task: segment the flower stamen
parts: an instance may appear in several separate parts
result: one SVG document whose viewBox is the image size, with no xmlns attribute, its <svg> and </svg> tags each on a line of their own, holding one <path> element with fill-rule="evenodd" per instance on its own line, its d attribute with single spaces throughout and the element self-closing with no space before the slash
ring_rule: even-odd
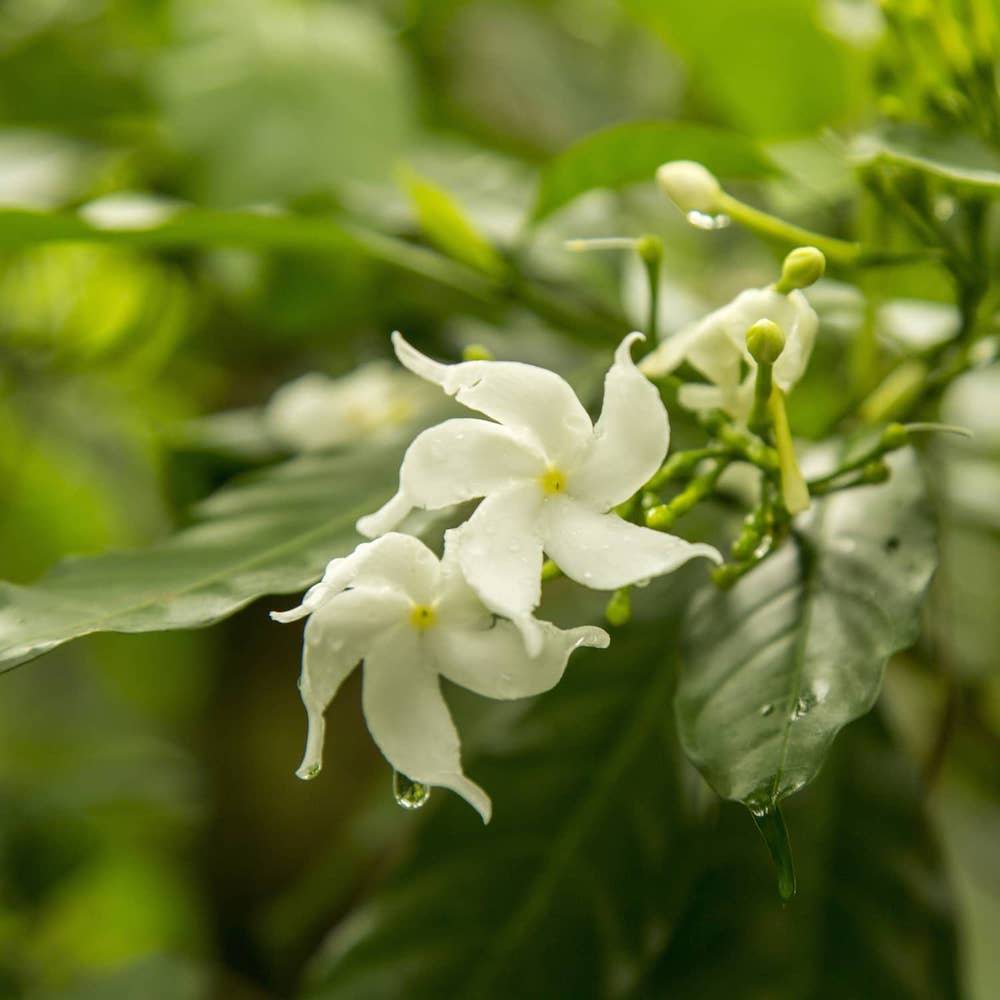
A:
<svg viewBox="0 0 1000 1000">
<path fill-rule="evenodd" d="M 555 495 L 563 493 L 566 488 L 566 476 L 561 470 L 555 467 L 549 467 L 539 480 L 543 492 L 547 495 Z"/>
<path fill-rule="evenodd" d="M 418 631 L 424 631 L 436 625 L 437 615 L 436 609 L 432 605 L 414 604 L 410 610 L 409 621 L 410 625 Z"/>
</svg>

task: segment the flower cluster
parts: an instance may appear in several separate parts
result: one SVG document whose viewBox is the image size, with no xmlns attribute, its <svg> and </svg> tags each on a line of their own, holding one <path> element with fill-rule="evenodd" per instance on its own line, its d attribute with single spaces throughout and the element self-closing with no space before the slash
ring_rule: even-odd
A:
<svg viewBox="0 0 1000 1000">
<path fill-rule="evenodd" d="M 533 616 L 540 601 L 543 561 L 546 553 L 570 579 L 597 590 L 615 590 L 666 573 L 699 556 L 721 562 L 717 550 L 625 521 L 613 508 L 632 499 L 661 467 L 669 445 L 669 422 L 658 390 L 635 366 L 630 352 L 640 333 L 624 339 L 606 376 L 602 412 L 595 425 L 568 383 L 552 372 L 527 364 L 481 360 L 445 365 L 424 356 L 396 333 L 392 341 L 402 365 L 487 419 L 452 419 L 422 432 L 403 457 L 398 492 L 381 509 L 358 521 L 358 531 L 375 541 L 360 545 L 349 557 L 333 560 L 298 608 L 273 616 L 283 622 L 308 616 L 300 687 L 309 717 L 309 737 L 300 777 L 318 774 L 324 733 L 323 713 L 345 677 L 364 659 L 363 703 L 368 729 L 391 766 L 415 782 L 452 788 L 489 820 L 490 798 L 462 773 L 458 737 L 439 688 L 439 675 L 489 698 L 517 698 L 540 693 L 559 681 L 571 651 L 579 646 L 606 647 L 610 637 L 596 626 L 562 630 Z M 419 540 L 395 531 L 413 508 L 437 510 L 478 498 L 482 500 L 467 522 L 447 533 L 441 563 Z"/>
</svg>

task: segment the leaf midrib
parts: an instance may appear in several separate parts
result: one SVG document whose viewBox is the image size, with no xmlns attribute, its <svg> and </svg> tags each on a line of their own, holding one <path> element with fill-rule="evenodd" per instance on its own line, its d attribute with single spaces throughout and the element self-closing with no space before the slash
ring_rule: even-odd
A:
<svg viewBox="0 0 1000 1000">
<path fill-rule="evenodd" d="M 635 701 L 643 709 L 634 716 L 619 747 L 598 770 L 585 795 L 571 814 L 562 832 L 550 848 L 547 859 L 525 894 L 523 903 L 513 911 L 504 924 L 492 938 L 476 975 L 463 992 L 463 996 L 471 998 L 481 995 L 507 957 L 511 954 L 541 915 L 565 868 L 574 857 L 584 836 L 609 798 L 608 793 L 638 750 L 655 721 L 667 707 L 671 688 L 672 675 L 669 669 L 669 657 L 660 662 L 646 693 L 636 692 Z"/>
</svg>

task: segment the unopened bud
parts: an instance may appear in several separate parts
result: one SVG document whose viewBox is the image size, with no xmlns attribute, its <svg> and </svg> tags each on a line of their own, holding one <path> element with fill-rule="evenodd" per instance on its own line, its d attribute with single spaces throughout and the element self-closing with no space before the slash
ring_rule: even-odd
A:
<svg viewBox="0 0 1000 1000">
<path fill-rule="evenodd" d="M 899 423 L 891 423 L 883 431 L 879 442 L 880 448 L 884 451 L 891 451 L 902 447 L 908 443 L 909 439 L 909 432 L 906 426 Z"/>
<path fill-rule="evenodd" d="M 889 479 L 890 474 L 890 470 L 888 466 L 884 461 L 879 460 L 868 463 L 862 468 L 860 476 L 860 482 L 868 484 L 875 484 L 884 482 Z"/>
<path fill-rule="evenodd" d="M 464 347 L 462 353 L 462 357 L 464 361 L 491 361 L 495 360 L 495 356 L 491 350 L 485 346 L 480 344 L 469 344 Z"/>
<path fill-rule="evenodd" d="M 780 292 L 786 294 L 796 289 L 804 288 L 813 284 L 823 276 L 826 264 L 825 255 L 818 249 L 809 245 L 792 250 L 785 258 L 780 279 L 775 287 Z"/>
<path fill-rule="evenodd" d="M 746 342 L 747 348 L 754 360 L 760 365 L 773 365 L 783 351 L 785 344 L 785 336 L 779 325 L 767 318 L 756 321 L 750 328 L 746 336 Z"/>
<path fill-rule="evenodd" d="M 630 592 L 628 588 L 621 588 L 614 593 L 606 605 L 605 614 L 606 620 L 613 626 L 623 626 L 631 620 L 631 603 Z"/>
<path fill-rule="evenodd" d="M 652 235 L 645 235 L 638 238 L 635 243 L 635 249 L 642 261 L 647 265 L 657 265 L 661 262 L 664 251 L 663 241 L 658 236 Z"/>
<path fill-rule="evenodd" d="M 656 179 L 661 189 L 677 206 L 683 213 L 696 212 L 712 215 L 718 212 L 721 187 L 716 177 L 701 164 L 693 161 L 680 160 L 666 163 L 657 168 Z"/>
</svg>

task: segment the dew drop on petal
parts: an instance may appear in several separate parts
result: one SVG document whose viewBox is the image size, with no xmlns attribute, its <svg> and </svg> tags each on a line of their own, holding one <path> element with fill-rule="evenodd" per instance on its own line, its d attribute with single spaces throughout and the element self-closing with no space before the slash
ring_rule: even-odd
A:
<svg viewBox="0 0 1000 1000">
<path fill-rule="evenodd" d="M 722 214 L 709 214 L 692 210 L 685 215 L 688 223 L 697 228 L 710 231 L 722 229 L 728 227 L 731 222 L 729 216 Z"/>
<path fill-rule="evenodd" d="M 393 789 L 394 797 L 398 805 L 407 810 L 414 810 L 423 807 L 429 799 L 431 791 L 430 786 L 415 781 L 397 771 L 393 771 Z"/>
</svg>

